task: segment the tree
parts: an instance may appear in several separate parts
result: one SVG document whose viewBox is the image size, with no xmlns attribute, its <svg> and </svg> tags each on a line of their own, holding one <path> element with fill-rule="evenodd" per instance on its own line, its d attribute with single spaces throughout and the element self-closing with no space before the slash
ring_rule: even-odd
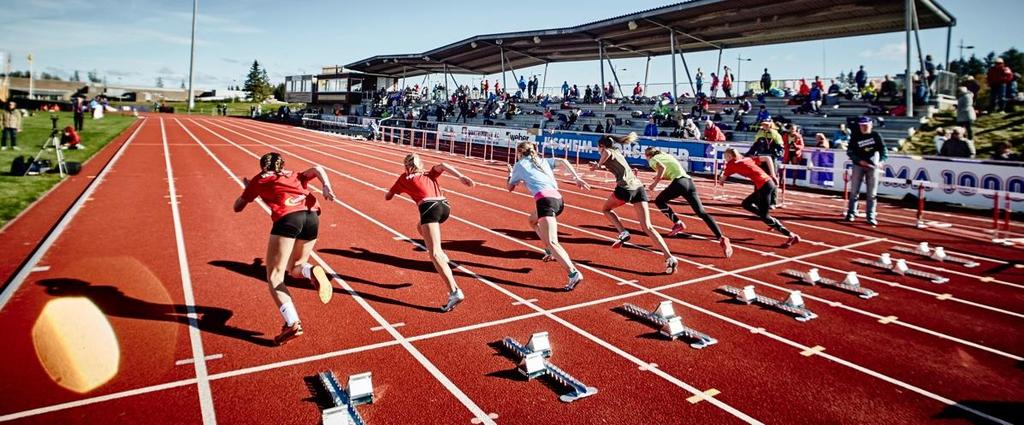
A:
<svg viewBox="0 0 1024 425">
<path fill-rule="evenodd" d="M 267 99 L 273 95 L 273 88 L 270 83 L 265 69 L 261 67 L 258 61 L 254 60 L 246 78 L 244 85 L 244 90 L 248 92 L 252 101 L 257 102 L 261 102 Z"/>
<path fill-rule="evenodd" d="M 274 89 L 274 96 L 277 100 L 281 101 L 285 101 L 285 84 L 283 83 L 279 83 L 281 84 L 276 85 Z"/>
<path fill-rule="evenodd" d="M 182 89 L 186 89 L 186 84 L 184 79 L 181 80 L 180 88 Z"/>
<path fill-rule="evenodd" d="M 1019 51 L 1015 48 L 1011 48 L 999 55 L 1004 59 L 1006 65 L 1015 72 L 1019 72 L 1024 71 L 1024 52 Z"/>
<path fill-rule="evenodd" d="M 72 81 L 81 82 L 81 77 L 78 70 L 75 70 L 71 79 Z"/>
<path fill-rule="evenodd" d="M 159 88 L 164 88 L 164 83 L 162 77 L 157 77 L 156 82 L 156 87 Z"/>
<path fill-rule="evenodd" d="M 87 78 L 89 82 L 94 83 L 98 83 L 102 82 L 102 78 L 99 78 L 98 74 L 94 69 L 93 71 L 89 71 L 87 74 Z"/>
</svg>

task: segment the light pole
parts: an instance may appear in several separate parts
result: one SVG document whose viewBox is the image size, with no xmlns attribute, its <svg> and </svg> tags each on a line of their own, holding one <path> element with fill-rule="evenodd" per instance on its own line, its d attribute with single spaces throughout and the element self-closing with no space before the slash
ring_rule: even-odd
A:
<svg viewBox="0 0 1024 425">
<path fill-rule="evenodd" d="M 194 108 L 193 76 L 194 68 L 195 43 L 196 21 L 198 5 L 198 0 L 193 0 L 193 13 L 192 20 L 191 41 L 191 45 L 189 67 L 188 101 L 188 112 L 191 113 Z"/>
<path fill-rule="evenodd" d="M 742 58 L 742 57 L 738 55 L 737 58 L 737 74 L 734 82 L 738 84 L 741 80 L 741 65 L 743 61 L 750 61 L 753 59 L 749 58 Z M 745 92 L 745 90 L 742 91 Z"/>
<path fill-rule="evenodd" d="M 962 63 L 964 59 L 964 51 L 965 49 L 970 50 L 974 49 L 974 45 L 964 45 L 963 43 L 963 39 L 961 39 L 959 45 L 958 45 L 960 53 L 960 62 Z"/>
</svg>

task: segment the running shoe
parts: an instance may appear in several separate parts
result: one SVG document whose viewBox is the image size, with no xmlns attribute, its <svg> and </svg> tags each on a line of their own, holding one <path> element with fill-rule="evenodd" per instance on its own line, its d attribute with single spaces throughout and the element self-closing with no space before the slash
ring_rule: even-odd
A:
<svg viewBox="0 0 1024 425">
<path fill-rule="evenodd" d="M 867 223 L 873 227 L 877 227 L 878 223 L 877 220 L 872 218 L 867 220 Z"/>
<path fill-rule="evenodd" d="M 855 220 L 855 216 L 853 215 L 846 215 L 845 220 L 846 221 L 850 222 L 854 222 Z"/>
<path fill-rule="evenodd" d="M 723 251 L 726 258 L 730 258 L 733 254 L 733 248 L 731 247 L 731 243 L 729 238 L 723 236 L 719 241 L 719 243 Z"/>
<path fill-rule="evenodd" d="M 319 297 L 323 304 L 327 304 L 331 299 L 333 295 L 333 287 L 324 269 L 319 266 L 313 266 L 311 270 L 311 282 L 315 284 L 318 287 Z"/>
<path fill-rule="evenodd" d="M 568 274 L 568 284 L 564 288 L 565 291 L 571 291 L 583 280 L 583 276 L 578 270 L 574 270 Z"/>
<path fill-rule="evenodd" d="M 442 312 L 448 312 L 454 309 L 456 305 L 462 302 L 466 298 L 461 290 L 462 289 L 458 289 L 449 295 L 447 303 L 441 308 Z"/>
<path fill-rule="evenodd" d="M 612 243 L 612 248 L 615 249 L 621 248 L 622 245 L 630 240 L 630 234 L 628 231 L 624 231 L 619 234 L 616 241 Z"/>
<path fill-rule="evenodd" d="M 674 257 L 670 257 L 666 262 L 666 268 L 665 273 L 668 274 L 673 274 L 677 271 L 678 265 L 678 260 Z"/>
<path fill-rule="evenodd" d="M 303 330 L 300 322 L 295 322 L 292 326 L 284 325 L 280 334 L 274 338 L 274 342 L 279 346 L 283 345 L 289 341 L 303 334 Z"/>
<path fill-rule="evenodd" d="M 788 240 L 781 246 L 785 248 L 792 246 L 800 242 L 801 240 L 798 234 L 792 233 Z"/>
<path fill-rule="evenodd" d="M 673 226 L 667 236 L 672 237 L 677 235 L 682 232 L 686 228 L 685 224 L 681 221 L 677 221 Z"/>
<path fill-rule="evenodd" d="M 546 249 L 544 249 L 544 255 L 542 258 L 542 262 L 550 262 L 555 261 L 555 259 L 550 250 Z"/>
</svg>

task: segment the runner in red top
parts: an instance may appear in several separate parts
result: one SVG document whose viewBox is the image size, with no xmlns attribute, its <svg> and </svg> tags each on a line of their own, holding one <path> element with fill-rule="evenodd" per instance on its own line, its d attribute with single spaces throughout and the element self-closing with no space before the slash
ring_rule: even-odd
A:
<svg viewBox="0 0 1024 425">
<path fill-rule="evenodd" d="M 396 195 L 407 194 L 418 206 L 420 217 L 418 229 L 435 268 L 450 291 L 447 303 L 441 307 L 441 312 L 449 312 L 466 297 L 456 283 L 449 265 L 449 261 L 441 246 L 441 237 L 440 224 L 446 221 L 450 214 L 450 207 L 436 179 L 446 171 L 456 176 L 466 186 L 473 187 L 474 183 L 470 178 L 462 174 L 455 168 L 445 163 L 440 163 L 425 172 L 420 157 L 414 153 L 406 156 L 404 161 L 405 172 L 401 174 L 384 198 L 391 201 Z"/>
<path fill-rule="evenodd" d="M 756 157 L 745 158 L 734 148 L 729 147 L 725 152 L 726 165 L 719 184 L 724 184 L 725 179 L 734 174 L 739 174 L 751 180 L 755 186 L 755 190 L 752 194 L 742 201 L 743 208 L 755 214 L 772 228 L 789 237 L 782 247 L 788 247 L 800 242 L 800 237 L 783 226 L 780 221 L 770 216 L 770 201 L 776 189 L 774 178 L 759 167 L 761 163 L 765 163 L 771 171 L 773 165 L 770 160 L 766 161 Z"/>
<path fill-rule="evenodd" d="M 279 153 L 269 153 L 260 158 L 261 172 L 251 179 L 243 179 L 245 186 L 243 193 L 234 203 L 234 212 L 242 212 L 249 203 L 259 198 L 270 208 L 273 224 L 267 254 L 267 278 L 271 293 L 285 321 L 281 334 L 275 337 L 275 343 L 281 345 L 303 333 L 300 320 L 284 281 L 286 272 L 296 279 L 304 278 L 318 284 L 320 300 L 326 304 L 333 294 L 333 288 L 323 268 L 309 264 L 308 260 L 317 239 L 320 209 L 316 199 L 308 190 L 308 182 L 317 177 L 322 183 L 325 200 L 333 201 L 334 197 L 329 181 L 323 168 L 318 166 L 299 173 L 283 169 L 284 161 Z"/>
</svg>

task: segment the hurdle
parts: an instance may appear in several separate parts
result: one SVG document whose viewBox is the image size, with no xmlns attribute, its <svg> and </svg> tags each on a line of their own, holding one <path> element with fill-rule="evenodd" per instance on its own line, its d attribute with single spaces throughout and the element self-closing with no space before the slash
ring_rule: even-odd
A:
<svg viewBox="0 0 1024 425">
<path fill-rule="evenodd" d="M 920 242 L 918 246 L 914 248 L 902 246 L 895 246 L 889 249 L 897 252 L 916 255 L 923 258 L 928 258 L 937 261 L 958 264 L 968 268 L 978 267 L 979 263 L 964 257 L 952 256 L 945 253 L 944 248 L 940 246 L 933 248 L 929 247 L 928 241 Z"/>
<path fill-rule="evenodd" d="M 907 265 L 905 259 L 898 259 L 894 262 L 888 252 L 881 254 L 877 261 L 861 258 L 857 258 L 853 260 L 854 263 L 873 267 L 885 270 L 890 271 L 896 274 L 914 277 L 926 280 L 936 284 L 943 284 L 948 283 L 949 279 L 945 277 L 932 273 L 911 269 Z"/>
<path fill-rule="evenodd" d="M 355 407 L 362 404 L 373 404 L 372 373 L 368 372 L 352 375 L 349 378 L 347 390 L 340 385 L 333 371 L 325 371 L 318 374 L 319 381 L 329 396 L 333 406 L 322 411 L 322 425 L 365 425 L 365 422 Z"/>
<path fill-rule="evenodd" d="M 683 339 L 690 341 L 689 345 L 695 349 L 701 349 L 718 343 L 717 339 L 711 337 L 694 329 L 684 326 L 681 317 L 675 314 L 671 301 L 662 301 L 654 312 L 650 312 L 627 302 L 622 306 L 623 310 L 633 317 L 659 329 L 659 334 L 672 340 Z"/>
<path fill-rule="evenodd" d="M 850 271 L 842 282 L 820 276 L 817 268 L 811 268 L 807 273 L 791 269 L 784 270 L 781 274 L 785 276 L 791 277 L 813 286 L 819 285 L 855 294 L 862 299 L 869 299 L 878 295 L 878 293 L 870 289 L 861 286 L 857 275 L 855 271 Z"/>
<path fill-rule="evenodd" d="M 717 288 L 718 291 L 734 296 L 736 300 L 749 305 L 755 303 L 792 315 L 796 321 L 806 322 L 819 316 L 805 307 L 800 291 L 793 291 L 785 301 L 782 301 L 756 294 L 753 285 L 746 286 L 742 289 L 727 285 Z"/>
<path fill-rule="evenodd" d="M 557 383 L 569 389 L 568 393 L 559 396 L 560 401 L 568 403 L 593 395 L 598 392 L 597 388 L 587 386 L 579 380 L 545 359 L 545 352 L 549 357 L 551 354 L 550 343 L 547 332 L 532 334 L 529 345 L 522 345 L 512 337 L 504 337 L 501 342 L 503 347 L 513 355 L 518 361 L 517 369 L 528 381 L 541 376 L 548 376 Z"/>
</svg>

